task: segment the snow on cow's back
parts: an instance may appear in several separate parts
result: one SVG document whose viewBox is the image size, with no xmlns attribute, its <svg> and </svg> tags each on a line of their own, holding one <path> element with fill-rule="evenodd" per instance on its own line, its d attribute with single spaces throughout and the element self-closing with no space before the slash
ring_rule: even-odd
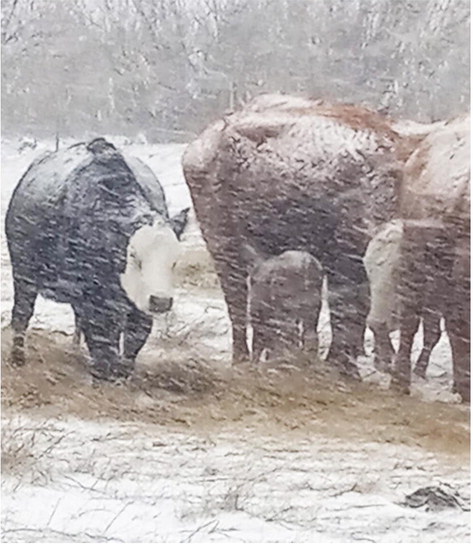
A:
<svg viewBox="0 0 473 544">
<path fill-rule="evenodd" d="M 146 197 L 152 208 L 165 218 L 169 218 L 168 208 L 164 191 L 159 181 L 151 168 L 140 159 L 123 152 L 123 156 L 128 166 L 131 170 L 137 181 L 145 193 Z"/>
<path fill-rule="evenodd" d="M 434 131 L 426 137 L 407 162 L 405 180 L 403 188 L 402 208 L 404 218 L 412 220 L 442 220 L 451 214 L 457 215 L 459 211 L 465 215 L 469 215 L 470 195 L 470 115 L 465 115 L 446 124 L 443 128 Z"/>
<path fill-rule="evenodd" d="M 222 164 L 239 168 L 239 164 L 251 164 L 252 175 L 260 179 L 265 178 L 265 172 L 270 172 L 282 179 L 287 179 L 297 173 L 299 183 L 313 183 L 315 177 L 320 181 L 333 179 L 335 169 L 346 171 L 351 168 L 380 172 L 399 169 L 400 150 L 403 138 L 391 128 L 390 121 L 382 115 L 364 108 L 347 104 L 330 104 L 316 100 L 280 95 L 263 95 L 248 104 L 241 110 L 208 127 L 187 149 L 183 159 L 184 173 L 189 184 L 201 188 L 225 183 L 226 175 L 217 181 L 216 176 Z M 355 181 L 358 176 L 343 176 L 347 179 L 351 177 Z"/>
<path fill-rule="evenodd" d="M 30 166 L 21 179 L 17 187 L 21 187 L 22 195 L 22 199 L 27 200 L 30 195 L 34 202 L 49 202 L 54 203 L 60 198 L 64 191 L 64 182 L 74 170 L 92 160 L 92 155 L 87 149 L 85 144 L 81 143 L 55 152 L 46 152 L 36 159 Z"/>
<path fill-rule="evenodd" d="M 226 116 L 203 131 L 197 139 L 188 146 L 183 158 L 184 173 L 196 176 L 211 173 L 216 165 L 219 151 L 235 141 L 244 139 L 253 144 L 257 151 L 273 162 L 277 169 L 277 162 L 284 162 L 286 171 L 294 167 L 299 170 L 304 163 L 310 167 L 315 154 L 318 161 L 332 164 L 334 157 L 347 157 L 356 162 L 364 162 L 366 154 L 385 153 L 386 149 L 396 149 L 403 138 L 392 128 L 389 120 L 382 115 L 362 107 L 348 104 L 331 104 L 318 100 L 286 95 L 266 94 L 256 98 L 244 106 L 241 110 Z"/>
<path fill-rule="evenodd" d="M 228 123 L 241 135 L 260 143 L 272 144 L 277 154 L 283 153 L 284 159 L 296 162 L 304 161 L 310 164 L 315 152 L 319 159 L 325 157 L 329 162 L 334 156 L 348 154 L 354 159 L 360 161 L 364 160 L 359 152 L 375 153 L 382 147 L 391 146 L 399 141 L 399 135 L 392 129 L 386 117 L 361 107 L 348 104 L 331 104 L 315 100 L 284 96 L 278 101 L 275 95 L 260 97 L 229 119 Z"/>
</svg>

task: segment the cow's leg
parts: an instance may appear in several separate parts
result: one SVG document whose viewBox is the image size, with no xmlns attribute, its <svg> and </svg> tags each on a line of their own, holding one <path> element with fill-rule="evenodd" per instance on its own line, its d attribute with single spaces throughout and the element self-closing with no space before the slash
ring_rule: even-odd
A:
<svg viewBox="0 0 473 544">
<path fill-rule="evenodd" d="M 252 328 L 252 352 L 251 359 L 252 363 L 256 364 L 260 362 L 263 351 L 265 349 L 267 341 L 267 334 L 264 319 L 265 319 L 264 312 L 260 311 L 252 311 L 250 315 L 250 319 Z"/>
<path fill-rule="evenodd" d="M 11 354 L 11 364 L 22 367 L 25 363 L 25 336 L 28 325 L 34 311 L 35 302 L 37 297 L 38 291 L 35 284 L 26 280 L 14 278 L 14 304 L 12 312 L 12 316 L 13 342 Z"/>
<path fill-rule="evenodd" d="M 362 260 L 347 251 L 341 251 L 332 264 L 328 272 L 329 300 L 332 334 L 332 341 L 328 356 L 341 370 L 345 374 L 356 379 L 361 379 L 356 363 L 356 356 L 358 352 L 361 338 L 364 334 L 364 330 L 369 308 L 369 288 L 367 276 Z"/>
<path fill-rule="evenodd" d="M 93 301 L 80 311 L 87 318 L 82 321 L 85 340 L 87 344 L 92 361 L 92 366 L 91 373 L 95 378 L 103 380 L 113 380 L 117 378 L 126 377 L 129 375 L 129 369 L 122 365 L 119 349 L 120 337 L 123 330 L 123 322 L 124 316 L 114 309 L 112 304 L 104 304 L 97 301 Z"/>
<path fill-rule="evenodd" d="M 266 337 L 264 327 L 261 323 L 257 324 L 253 324 L 252 352 L 252 356 L 251 359 L 252 363 L 257 364 L 260 362 L 263 351 L 266 347 L 270 348 L 266 344 Z"/>
<path fill-rule="evenodd" d="M 386 323 L 380 323 L 375 325 L 371 323 L 371 327 L 373 332 L 375 344 L 374 349 L 374 365 L 377 370 L 381 372 L 390 372 L 393 358 L 395 352 L 390 339 L 389 330 Z"/>
<path fill-rule="evenodd" d="M 304 321 L 303 324 L 302 348 L 305 353 L 311 354 L 317 357 L 319 350 L 319 343 L 318 334 L 316 330 L 314 332 L 313 324 L 313 320 L 308 321 L 310 322 Z"/>
<path fill-rule="evenodd" d="M 470 402 L 470 334 L 470 261 L 469 238 L 457 242 L 455 262 L 452 268 L 453 272 L 445 316 L 446 326 L 452 348 L 453 370 L 453 386 L 454 392 L 458 392 L 464 402 Z"/>
<path fill-rule="evenodd" d="M 414 367 L 414 373 L 422 378 L 426 378 L 426 372 L 432 351 L 440 339 L 441 335 L 440 323 L 441 315 L 437 312 L 429 310 L 423 311 L 423 348 Z"/>
<path fill-rule="evenodd" d="M 246 268 L 240 264 L 234 249 L 232 251 L 220 253 L 215 258 L 215 264 L 227 306 L 232 327 L 233 357 L 233 362 L 238 363 L 249 359 L 249 355 L 246 330 L 247 326 L 247 300 L 248 296 L 247 273 Z"/>
<path fill-rule="evenodd" d="M 410 390 L 411 376 L 411 354 L 414 336 L 417 331 L 419 323 L 419 318 L 415 313 L 409 314 L 418 310 L 413 306 L 409 306 L 401 317 L 401 329 L 399 349 L 396 355 L 391 384 L 391 388 L 403 394 L 409 394 Z"/>
<path fill-rule="evenodd" d="M 304 352 L 312 354 L 316 357 L 318 356 L 319 346 L 319 342 L 317 328 L 321 306 L 321 301 L 315 308 L 312 308 L 313 312 L 307 311 L 305 314 L 302 321 L 302 345 Z"/>
<path fill-rule="evenodd" d="M 142 312 L 136 308 L 133 308 L 130 312 L 127 317 L 124 334 L 124 363 L 131 373 L 134 369 L 136 357 L 146 342 L 151 332 L 153 321 L 152 317 Z"/>
<path fill-rule="evenodd" d="M 284 316 L 278 315 L 275 321 L 275 331 L 278 337 L 277 339 L 278 347 L 281 356 L 292 355 L 294 353 L 298 338 L 298 332 L 292 316 Z"/>
<path fill-rule="evenodd" d="M 425 244 L 422 231 L 405 225 L 400 250 L 401 254 L 398 287 L 398 291 L 400 311 L 400 338 L 399 349 L 396 355 L 390 388 L 402 394 L 409 394 L 411 381 L 411 354 L 414 337 L 418 327 L 423 305 L 423 282 L 425 275 Z"/>
<path fill-rule="evenodd" d="M 447 329 L 449 336 L 452 350 L 453 368 L 453 391 L 460 394 L 463 401 L 469 403 L 471 395 L 470 382 L 470 328 L 469 319 L 466 315 L 464 320 L 453 317 L 446 318 Z"/>
</svg>

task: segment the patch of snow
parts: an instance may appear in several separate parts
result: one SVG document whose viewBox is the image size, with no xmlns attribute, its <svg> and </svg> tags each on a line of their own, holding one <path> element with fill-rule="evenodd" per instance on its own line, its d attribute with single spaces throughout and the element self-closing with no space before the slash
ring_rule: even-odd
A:
<svg viewBox="0 0 473 544">
<path fill-rule="evenodd" d="M 250 429 L 209 434 L 176 432 L 160 426 L 106 422 L 88 423 L 74 419 L 48 421 L 51 438 L 57 444 L 50 448 L 42 464 L 42 472 L 47 483 L 30 482 L 27 474 L 4 473 L 2 492 L 2 519 L 3 541 L 16 542 L 112 541 L 117 542 L 315 542 L 339 543 L 357 540 L 369 542 L 468 542 L 470 513 L 459 510 L 433 512 L 401 506 L 405 496 L 423 486 L 445 481 L 467 495 L 468 470 L 438 462 L 435 457 L 415 448 L 373 443 L 351 443 L 331 438 L 294 435 L 290 437 L 261 436 Z M 34 429 L 35 418 L 25 417 L 23 423 Z"/>
</svg>

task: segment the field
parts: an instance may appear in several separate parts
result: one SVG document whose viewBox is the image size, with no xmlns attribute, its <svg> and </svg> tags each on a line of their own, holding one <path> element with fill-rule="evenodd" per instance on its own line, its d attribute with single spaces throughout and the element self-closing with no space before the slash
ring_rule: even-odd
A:
<svg viewBox="0 0 473 544">
<path fill-rule="evenodd" d="M 468 542 L 470 537 L 469 492 L 469 411 L 451 392 L 451 354 L 445 334 L 434 351 L 427 381 L 416 379 L 411 398 L 396 397 L 387 389 L 388 378 L 374 370 L 371 355 L 358 360 L 364 384 L 345 383 L 322 361 L 231 367 L 229 319 L 213 266 L 193 219 L 183 241 L 183 255 L 177 271 L 177 294 L 173 312 L 155 322 L 152 336 L 139 356 L 136 373 L 126 386 L 92 385 L 88 372 L 86 346 L 77 351 L 72 347 L 72 313 L 68 307 L 39 299 L 29 330 L 27 365 L 17 370 L 7 364 L 12 335 L 9 326 L 12 297 L 11 272 L 5 239 L 2 235 L 2 529 L 4 542 L 352 542 Z M 180 169 L 181 145 L 126 144 L 129 150 L 152 166 L 165 188 L 172 213 L 191 203 Z M 2 224 L 12 189 L 33 158 L 52 144 L 43 141 L 35 148 L 21 148 L 19 141 L 6 141 L 2 150 Z M 406 496 L 420 488 L 441 484 L 449 486 L 461 496 L 458 508 L 411 508 L 404 503 Z M 327 305 L 318 323 L 323 355 L 331 339 Z M 367 352 L 371 350 L 371 335 L 366 336 Z"/>
</svg>

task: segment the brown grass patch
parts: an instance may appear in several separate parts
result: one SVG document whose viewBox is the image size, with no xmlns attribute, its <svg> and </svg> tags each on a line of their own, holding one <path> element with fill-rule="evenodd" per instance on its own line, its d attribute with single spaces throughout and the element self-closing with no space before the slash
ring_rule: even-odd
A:
<svg viewBox="0 0 473 544">
<path fill-rule="evenodd" d="M 9 411 L 40 411 L 45 417 L 68 414 L 87 419 L 107 418 L 191 427 L 193 432 L 210 431 L 225 427 L 237 432 L 240 426 L 257 428 L 263 433 L 321 433 L 346 440 L 415 445 L 437 453 L 449 454 L 463 461 L 469 456 L 469 412 L 467 406 L 423 402 L 413 397 L 401 397 L 373 385 L 344 382 L 331 367 L 322 362 L 315 365 L 302 358 L 296 362 L 255 366 L 245 365 L 231 367 L 227 362 L 211 363 L 191 356 L 184 348 L 178 357 L 155 356 L 151 350 L 144 352 L 134 376 L 128 383 L 120 386 L 109 384 L 92 385 L 87 369 L 85 354 L 74 354 L 70 337 L 57 333 L 29 331 L 27 366 L 13 369 L 7 362 L 11 340 L 9 331 L 4 329 L 2 337 L 2 405 Z"/>
<path fill-rule="evenodd" d="M 175 276 L 176 286 L 183 288 L 194 288 L 213 289 L 221 287 L 215 270 L 212 258 L 205 246 L 201 245 L 195 247 L 188 247 L 180 258 L 176 267 Z"/>
</svg>

